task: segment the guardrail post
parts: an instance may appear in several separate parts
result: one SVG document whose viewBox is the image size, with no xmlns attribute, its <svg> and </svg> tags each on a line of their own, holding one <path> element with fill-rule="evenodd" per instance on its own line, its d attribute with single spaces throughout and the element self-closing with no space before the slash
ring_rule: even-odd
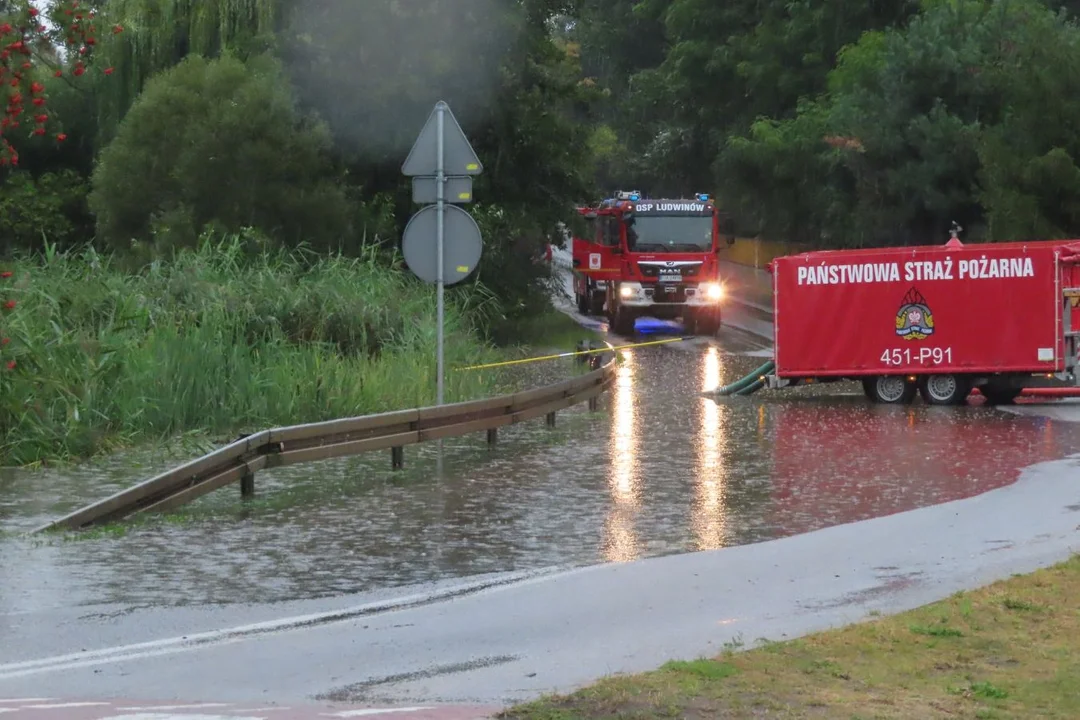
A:
<svg viewBox="0 0 1080 720">
<path fill-rule="evenodd" d="M 394 447 L 391 449 L 392 469 L 395 470 L 399 470 L 403 468 L 404 464 L 404 447 Z"/>
<path fill-rule="evenodd" d="M 547 427 L 552 428 L 556 426 L 556 412 L 552 412 L 547 414 L 546 419 L 546 423 Z"/>
<path fill-rule="evenodd" d="M 598 411 L 599 403 L 599 396 L 594 396 L 588 399 L 588 409 L 590 412 L 594 412 Z"/>
<path fill-rule="evenodd" d="M 497 442 L 498 432 L 497 428 L 489 428 L 487 431 L 487 442 L 489 446 L 494 446 Z"/>
<path fill-rule="evenodd" d="M 255 473 L 247 473 L 241 477 L 240 483 L 241 497 L 249 499 L 253 497 L 255 493 Z"/>
</svg>

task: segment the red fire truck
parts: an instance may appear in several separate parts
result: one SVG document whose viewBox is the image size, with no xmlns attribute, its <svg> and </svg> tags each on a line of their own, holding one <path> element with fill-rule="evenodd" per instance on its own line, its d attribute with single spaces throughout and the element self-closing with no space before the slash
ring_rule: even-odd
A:
<svg viewBox="0 0 1080 720">
<path fill-rule="evenodd" d="M 946 245 L 812 252 L 777 258 L 770 264 L 774 291 L 774 359 L 750 388 L 745 379 L 736 384 L 747 391 L 766 384 L 773 387 L 846 379 L 861 380 L 868 398 L 879 403 L 908 403 L 919 393 L 927 404 L 961 404 L 975 387 L 991 403 L 1011 402 L 1026 387 L 1080 387 L 1080 240 L 962 244 L 954 233 Z"/>
<path fill-rule="evenodd" d="M 586 315 L 606 312 L 613 332 L 622 335 L 632 335 L 636 318 L 649 316 L 664 320 L 681 317 L 686 330 L 692 334 L 713 335 L 719 329 L 724 288 L 719 277 L 718 253 L 722 233 L 728 245 L 734 242 L 732 219 L 718 210 L 708 195 L 700 194 L 691 199 L 646 199 L 638 192 L 621 192 L 595 206 L 578 208 L 578 212 L 587 220 L 588 231 L 585 237 L 572 237 L 575 296 L 579 312 Z"/>
</svg>

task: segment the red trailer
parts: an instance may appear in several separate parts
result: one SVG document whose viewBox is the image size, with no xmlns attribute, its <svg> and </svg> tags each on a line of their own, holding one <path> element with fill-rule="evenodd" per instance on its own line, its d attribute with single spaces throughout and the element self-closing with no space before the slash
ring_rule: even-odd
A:
<svg viewBox="0 0 1080 720">
<path fill-rule="evenodd" d="M 769 266 L 773 279 L 775 365 L 765 383 L 775 388 L 810 382 L 861 380 L 868 397 L 879 403 L 909 403 L 917 393 L 931 404 L 958 404 L 976 387 L 992 403 L 1010 402 L 1026 387 L 1080 386 L 1077 370 L 1080 359 L 1080 240 L 1044 241 L 964 245 L 954 235 L 946 245 L 815 252 L 777 258 Z"/>
</svg>

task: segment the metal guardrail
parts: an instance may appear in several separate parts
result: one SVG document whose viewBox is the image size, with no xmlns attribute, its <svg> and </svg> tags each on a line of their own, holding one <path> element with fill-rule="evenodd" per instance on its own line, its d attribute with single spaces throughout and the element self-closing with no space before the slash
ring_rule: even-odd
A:
<svg viewBox="0 0 1080 720">
<path fill-rule="evenodd" d="M 495 444 L 498 428 L 545 416 L 549 426 L 554 426 L 556 412 L 587 401 L 591 410 L 596 410 L 599 396 L 609 387 L 614 377 L 615 355 L 598 368 L 599 355 L 592 364 L 595 368 L 586 374 L 540 388 L 487 399 L 370 415 L 267 430 L 244 437 L 226 446 L 38 528 L 35 533 L 61 529 L 77 530 L 122 519 L 133 514 L 173 510 L 219 488 L 240 481 L 242 496 L 253 495 L 255 473 L 262 470 L 391 448 L 393 468 L 402 467 L 405 445 L 458 436 L 486 430 L 489 444 Z"/>
</svg>

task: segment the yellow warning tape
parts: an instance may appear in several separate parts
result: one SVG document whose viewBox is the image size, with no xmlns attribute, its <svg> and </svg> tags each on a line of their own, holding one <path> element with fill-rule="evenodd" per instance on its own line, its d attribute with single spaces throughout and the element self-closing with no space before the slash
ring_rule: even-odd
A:
<svg viewBox="0 0 1080 720">
<path fill-rule="evenodd" d="M 557 354 L 478 365 L 455 368 L 454 371 L 460 371 L 484 369 L 513 365 L 591 354 L 609 352 L 617 350 L 651 346 L 687 340 L 687 337 L 676 337 L 661 340 L 615 346 L 607 346 L 589 350 L 566 352 Z"/>
</svg>

